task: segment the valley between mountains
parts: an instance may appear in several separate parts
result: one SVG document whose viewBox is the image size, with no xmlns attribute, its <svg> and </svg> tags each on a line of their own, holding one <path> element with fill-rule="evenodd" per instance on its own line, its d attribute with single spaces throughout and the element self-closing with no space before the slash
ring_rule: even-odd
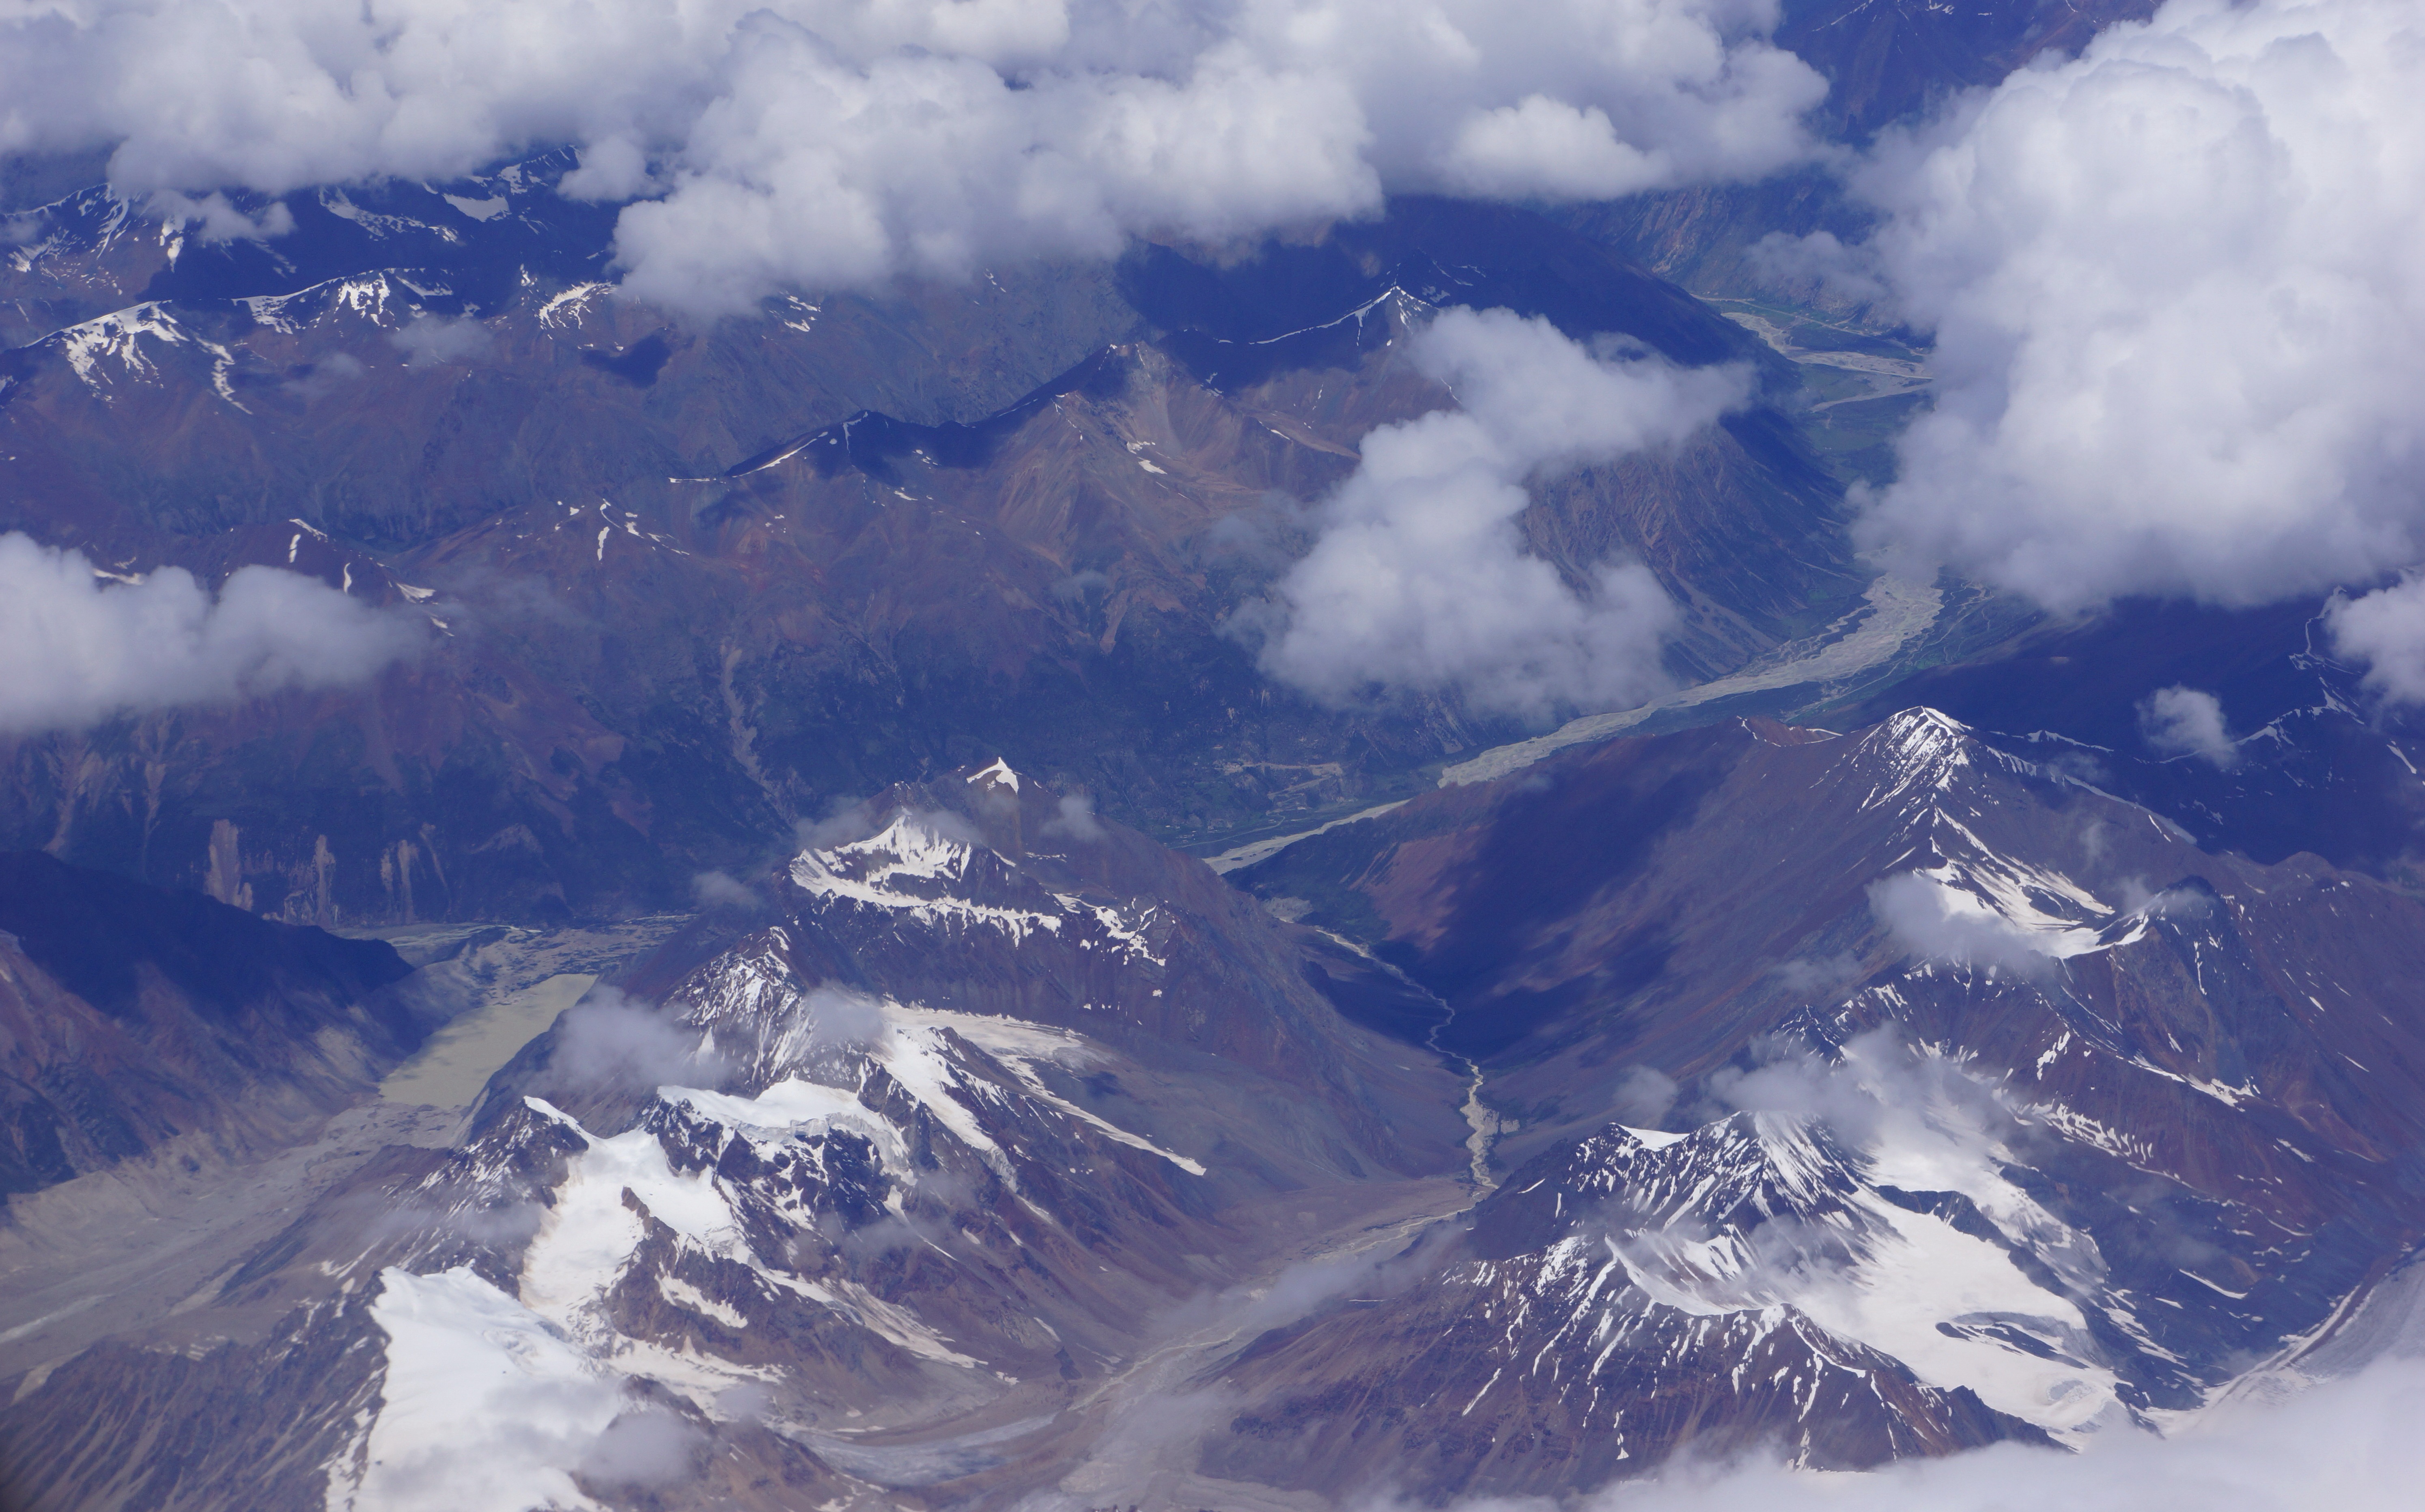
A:
<svg viewBox="0 0 2425 1512">
<path fill-rule="evenodd" d="M 1321 1505 L 1382 1489 L 1429 1502 L 1600 1482 L 1655 1468 L 1690 1439 L 1842 1470 L 2004 1440 L 2055 1445 L 2181 1423 L 2239 1380 L 2353 1346 L 2353 1307 L 2415 1248 L 2422 1037 L 2412 1005 L 2425 904 L 2312 856 L 2272 866 L 2202 851 L 2162 817 L 1921 709 L 1844 733 L 1750 720 L 1577 749 L 1300 843 L 1242 876 L 1278 909 L 999 762 L 883 792 L 715 911 L 648 947 L 509 1060 L 443 1133 L 361 1101 L 414 1040 L 416 972 L 376 943 L 315 1018 L 253 1031 L 255 1055 L 345 1050 L 357 1136 L 303 1174 L 263 1155 L 277 1141 L 206 1110 L 118 1163 L 19 1177 L 9 1265 L 22 1279 L 96 1202 L 169 1212 L 156 1174 L 184 1163 L 204 1204 L 275 1180 L 288 1216 L 215 1258 L 177 1306 L 120 1328 L 147 1280 L 175 1264 L 175 1240 L 122 1273 L 57 1281 L 4 1331 L 13 1493 L 34 1504 L 306 1505 Z M 188 1044 L 238 1002 L 171 985 L 219 931 L 278 928 L 199 900 L 134 955 L 138 1039 Z M 109 997 L 76 976 L 77 939 L 53 919 L 11 917 L 11 992 Z M 17 1116 L 73 1150 L 87 1114 L 56 1097 Z M 120 900 L 132 920 L 173 906 L 160 894 Z"/>
<path fill-rule="evenodd" d="M 0 23 L 0 81 L 62 37 L 143 49 L 204 11 L 289 40 L 337 122 L 424 53 L 447 66 L 421 118 L 493 143 L 397 169 L 401 127 L 244 159 L 384 163 L 145 188 L 135 151 L 28 135 L 48 119 L 167 103 L 195 143 L 305 98 L 192 61 L 0 111 L 0 1512 L 1799 1512 L 1810 1505 L 2371 1512 L 2406 1493 L 2425 1313 L 2425 643 L 2410 367 L 2424 310 L 2393 214 L 2418 139 L 2369 91 L 2425 53 L 2382 0 L 1672 0 L 1507 8 L 916 3 L 517 8 L 511 47 L 441 6 L 111 4 Z M 575 105 L 482 96 L 561 88 L 549 24 L 586 71 Z"/>
</svg>

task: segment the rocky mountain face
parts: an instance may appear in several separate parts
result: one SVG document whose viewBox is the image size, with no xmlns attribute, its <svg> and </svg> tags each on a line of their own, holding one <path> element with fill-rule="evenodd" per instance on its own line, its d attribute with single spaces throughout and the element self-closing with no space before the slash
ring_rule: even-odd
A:
<svg viewBox="0 0 2425 1512">
<path fill-rule="evenodd" d="M 277 1147 L 301 1127 L 356 1100 L 420 1043 L 430 1026 L 410 996 L 391 990 L 409 969 L 390 946 L 272 923 L 193 893 L 170 892 L 68 866 L 39 852 L 0 852 L 0 1193 L 32 1192 L 133 1157 L 192 1150 L 218 1154 Z"/>
<path fill-rule="evenodd" d="M 2254 611 L 2224 611 L 2136 601 L 2087 623 L 2038 625 L 1985 654 L 1918 674 L 1891 693 L 1857 701 L 1842 717 L 1863 723 L 1911 698 L 1925 701 L 1978 726 L 1983 737 L 2021 758 L 2065 769 L 2081 780 L 2149 806 L 2213 850 L 2230 850 L 2271 864 L 2305 852 L 2414 890 L 2419 876 L 2412 836 L 2425 810 L 2425 784 L 2417 777 L 2425 752 L 2413 715 L 2367 686 L 2358 668 L 2334 660 L 2321 605 L 2309 602 Z M 2223 724 L 2218 743 L 2207 751 L 2167 749 L 2152 738 L 2147 712 L 2151 690 L 2191 688 L 2214 696 Z"/>
<path fill-rule="evenodd" d="M 140 716 L 0 744 L 0 830 L 18 843 L 304 922 L 597 915 L 681 904 L 695 871 L 763 864 L 765 837 L 900 777 L 1005 752 L 1167 836 L 1203 836 L 1419 786 L 1423 763 L 1516 731 L 1441 699 L 1334 711 L 1271 687 L 1231 621 L 1311 539 L 1306 510 L 1350 472 L 1367 431 L 1451 403 L 1403 358 L 1403 337 L 1445 303 L 1505 308 L 1637 342 L 1685 364 L 1753 363 L 1772 399 L 1675 452 L 1584 471 L 1547 488 L 1524 524 L 1531 545 L 1580 582 L 1613 555 L 1645 559 L 1687 609 L 1676 672 L 1703 676 L 1838 617 L 1861 590 L 1835 517 L 1841 486 L 1782 414 L 1800 372 L 1678 290 L 1526 213 L 1426 200 L 1242 263 L 1152 247 L 1106 270 L 1034 269 L 885 297 L 772 302 L 759 316 L 692 330 L 608 292 L 602 220 L 547 188 L 565 165 L 545 160 L 462 184 L 290 196 L 295 231 L 267 242 L 201 243 L 96 189 L 22 213 L 5 277 L 17 327 L 0 368 L 0 431 L 10 486 L 1 521 L 128 581 L 172 563 L 216 581 L 245 563 L 294 568 L 411 619 L 426 645 L 368 687 Z"/>
<path fill-rule="evenodd" d="M 2418 1241 L 2417 1087 L 2425 1049 L 2411 988 L 2420 920 L 2414 897 L 2305 855 L 2271 866 L 2199 850 L 2181 828 L 2051 765 L 2015 758 L 1943 715 L 1919 708 L 1849 736 L 1756 722 L 1574 752 L 1492 785 L 1445 792 L 1296 846 L 1240 877 L 1309 922 L 1356 935 L 1441 1002 L 1439 1042 L 1479 1060 L 1512 1174 L 1457 1227 L 1439 1266 L 1400 1295 L 1316 1315 L 1243 1355 L 1231 1377 L 1246 1403 L 1207 1461 L 1231 1474 L 1338 1492 L 1398 1465 L 1434 1492 L 1550 1489 L 1661 1461 L 1685 1441 L 1773 1440 L 1800 1462 L 1839 1469 L 1968 1441 L 2122 1431 L 2189 1410 L 2252 1364 L 2301 1349 Z"/>
<path fill-rule="evenodd" d="M 1469 1165 L 1460 1077 L 1427 1057 L 1343 1023 L 1305 979 L 1294 933 L 1205 869 L 996 765 L 882 796 L 760 883 L 756 899 L 664 947 L 626 986 L 663 985 L 662 1011 L 618 995 L 577 1007 L 498 1076 L 458 1147 L 377 1154 L 229 1273 L 200 1305 L 145 1332 L 37 1365 L 4 1421 L 14 1494 L 46 1504 L 460 1506 L 518 1498 L 569 1504 L 795 1505 L 1035 1486 L 1066 1469 L 1157 1349 L 1225 1318 L 1223 1293 L 1366 1229 L 1387 1234 L 1463 1204 Z M 141 1448 L 149 1422 L 212 1419 L 206 1443 Z M 597 1454 L 607 1427 L 652 1447 L 633 1461 Z"/>
<path fill-rule="evenodd" d="M 610 288 L 611 211 L 557 194 L 553 154 L 464 181 L 288 194 L 276 237 L 209 241 L 94 184 L 96 164 L 0 162 L 0 528 L 85 553 L 99 581 L 287 567 L 411 626 L 416 650 L 372 680 L 1 740 L 0 991 L 0 1505 L 70 1509 L 1286 1509 L 1571 1497 L 1699 1456 L 1855 1471 L 2002 1442 L 2061 1451 L 2182 1427 L 2236 1388 L 2348 1368 L 2411 1324 L 2425 1242 L 2425 912 L 2412 844 L 2425 746 L 2322 646 L 2313 607 L 2227 613 L 2140 604 L 2053 624 L 1963 584 L 1871 579 L 1839 529 L 1846 485 L 1883 478 L 1894 427 L 1929 398 L 1924 351 L 1749 256 L 1771 231 L 1860 232 L 1862 214 L 1816 175 L 1544 214 L 1423 199 L 1250 248 L 1140 244 L 1116 263 L 1002 270 L 686 326 Z M 1681 446 L 1533 484 L 1523 542 L 1575 584 L 1614 557 L 1643 560 L 1683 609 L 1673 702 L 1564 746 L 1442 697 L 1339 710 L 1297 699 L 1260 673 L 1249 622 L 1374 430 L 1455 403 L 1407 358 L 1408 337 L 1445 307 L 1505 308 L 1694 366 L 1742 364 L 1755 402 Z M 2141 0 L 1790 0 L 1777 36 L 1832 80 L 1822 133 L 1852 143 L 2148 6 Z M 2226 729 L 2186 752 L 2156 739 L 2145 699 L 2166 684 L 2215 692 Z M 457 1092 L 432 1045 L 494 1049 Z"/>
<path fill-rule="evenodd" d="M 1753 721 L 1586 747 L 1305 840 L 1241 874 L 1264 901 L 999 760 L 887 792 L 837 819 L 544 1034 L 497 1074 L 456 1139 L 373 1151 L 177 1312 L 65 1354 L 37 1327 L 0 1360 L 17 1495 L 56 1505 L 1012 1505 L 1040 1494 L 1094 1505 L 1288 1505 L 1569 1490 L 1654 1471 L 1677 1452 L 1763 1451 L 1839 1470 L 2000 1441 L 2063 1444 L 2170 1425 L 2252 1370 L 2304 1357 L 2416 1246 L 2425 1032 L 2413 1005 L 2425 904 L 2308 856 L 2272 865 L 2202 851 L 2163 818 L 1918 708 L 1850 734 Z M 171 1444 L 146 1424 L 206 1420 L 209 1432 Z"/>
</svg>

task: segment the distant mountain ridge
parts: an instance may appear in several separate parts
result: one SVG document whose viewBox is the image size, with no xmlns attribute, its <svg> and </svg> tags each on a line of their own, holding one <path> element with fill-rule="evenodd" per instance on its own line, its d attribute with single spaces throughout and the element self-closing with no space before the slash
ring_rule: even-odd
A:
<svg viewBox="0 0 2425 1512">
<path fill-rule="evenodd" d="M 1641 555 L 1688 607 L 1677 669 L 1700 676 L 1837 616 L 1862 582 L 1834 516 L 1842 488 L 1779 413 L 1796 375 L 1734 323 L 1526 212 L 1418 199 L 1316 243 L 1227 265 L 1159 247 L 1096 272 L 1038 270 L 883 298 L 772 301 L 758 317 L 692 332 L 562 272 L 570 221 L 537 171 L 509 183 L 348 193 L 265 247 L 183 245 L 162 286 L 169 229 L 98 193 L 64 200 L 11 276 L 23 308 L 80 318 L 8 354 L 0 406 L 16 489 L 0 519 L 126 578 L 175 562 L 213 579 L 247 562 L 292 567 L 430 625 L 428 652 L 358 692 L 281 697 L 244 710 L 165 712 L 0 747 L 0 831 L 84 863 L 197 885 L 218 824 L 236 834 L 220 895 L 293 920 L 593 916 L 680 905 L 697 870 L 755 865 L 768 837 L 900 775 L 1004 751 L 1164 833 L 1198 836 L 1417 785 L 1422 762 L 1515 730 L 1443 698 L 1333 711 L 1271 688 L 1229 621 L 1309 540 L 1303 511 L 1348 474 L 1367 431 L 1451 402 L 1403 360 L 1399 342 L 1440 303 L 1466 300 L 1547 315 L 1575 334 L 1628 335 L 1681 362 L 1750 361 L 1772 398 L 1684 446 L 1549 485 L 1526 525 L 1534 549 L 1581 581 L 1608 558 Z M 441 360 L 398 343 L 420 328 L 458 333 Z"/>
</svg>

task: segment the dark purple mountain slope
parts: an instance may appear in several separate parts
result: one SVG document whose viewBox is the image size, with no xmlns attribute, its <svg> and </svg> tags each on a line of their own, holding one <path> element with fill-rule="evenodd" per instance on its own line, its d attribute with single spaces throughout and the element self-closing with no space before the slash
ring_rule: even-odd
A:
<svg viewBox="0 0 2425 1512">
<path fill-rule="evenodd" d="M 2035 625 L 1983 655 L 1931 669 L 1828 717 L 1864 723 L 1915 702 L 1941 708 L 1984 731 L 1984 738 L 2026 760 L 2064 767 L 2081 779 L 2155 809 L 2210 850 L 2236 851 L 2268 864 L 2305 851 L 2414 889 L 2419 880 L 2417 834 L 2425 816 L 2424 747 L 2412 714 L 2366 686 L 2359 668 L 2334 660 L 2327 623 L 2312 601 L 2242 612 L 2132 600 L 2080 623 Z M 2154 744 L 2144 709 L 2152 693 L 2168 687 L 2188 687 L 2216 697 L 2231 743 L 2220 752 L 2184 752 Z"/>
<path fill-rule="evenodd" d="M 406 963 L 383 942 L 342 940 L 314 929 L 278 925 L 195 894 L 170 892 L 64 865 L 41 853 L 0 852 L 0 1193 L 33 1191 L 176 1141 L 221 1154 L 271 1146 L 357 1098 L 419 1044 L 430 1027 L 403 997 L 382 991 L 408 975 Z"/>
<path fill-rule="evenodd" d="M 1689 1438 L 1768 1435 L 1803 1463 L 1844 1466 L 1986 1437 L 2080 1436 L 2191 1408 L 2254 1363 L 2304 1347 L 2425 1233 L 2418 1181 L 2425 1146 L 2425 1022 L 2412 985 L 2425 965 L 2425 912 L 2413 897 L 2304 855 L 2271 866 L 2203 851 L 2163 818 L 1996 748 L 1940 713 L 1911 709 L 1848 736 L 1754 721 L 1570 752 L 1488 786 L 1448 790 L 1296 846 L 1239 877 L 1295 915 L 1363 940 L 1441 1002 L 1432 1039 L 1475 1057 L 1513 1172 L 1446 1238 L 1445 1264 L 1396 1297 L 1331 1311 L 1258 1344 L 1225 1369 L 1245 1408 L 1207 1455 L 1227 1474 L 1339 1492 L 1411 1461 L 1410 1489 L 1546 1490 L 1647 1468 Z M 1705 1422 L 1691 1393 L 1797 1339 L 1803 1363 L 1760 1366 L 1808 1401 L 1849 1390 L 1872 1417 L 1793 1418 L 1783 1398 L 1733 1398 L 1722 1422 Z"/>
</svg>

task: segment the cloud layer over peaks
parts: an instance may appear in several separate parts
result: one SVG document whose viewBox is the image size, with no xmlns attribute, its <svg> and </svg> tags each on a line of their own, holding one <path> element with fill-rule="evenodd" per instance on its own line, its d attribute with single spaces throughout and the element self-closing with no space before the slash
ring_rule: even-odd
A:
<svg viewBox="0 0 2425 1512">
<path fill-rule="evenodd" d="M 426 629 L 380 612 L 303 575 L 256 565 L 234 572 L 216 598 L 181 567 L 162 568 L 136 584 L 102 584 L 81 553 L 52 549 L 14 533 L 0 537 L 0 734 L 82 727 L 121 712 L 240 700 L 293 688 L 319 688 L 358 681 L 412 652 L 426 636 Z"/>
<path fill-rule="evenodd" d="M 1530 501 L 1524 481 L 1678 441 L 1745 400 L 1749 375 L 1738 367 L 1683 370 L 1657 358 L 1602 359 L 1541 321 L 1507 311 L 1446 310 L 1412 344 L 1415 364 L 1453 390 L 1462 407 L 1376 429 L 1362 440 L 1359 470 L 1322 506 L 1317 543 L 1276 585 L 1264 621 L 1263 666 L 1272 675 L 1329 702 L 1352 700 L 1376 688 L 1429 692 L 1457 689 L 1474 708 L 1540 716 L 1562 705 L 1631 706 L 1662 690 L 1660 653 L 1678 613 L 1650 571 L 1634 562 L 1604 565 L 1588 593 L 1576 593 L 1550 563 L 1527 553 L 1516 522 Z"/>
<path fill-rule="evenodd" d="M 444 0 L 85 0 L 0 21 L 0 152 L 116 145 L 111 178 L 122 191 L 284 190 L 378 177 L 454 178 L 531 147 L 574 143 L 583 161 L 568 188 L 604 199 L 649 197 L 624 212 L 618 246 L 635 293 L 693 311 L 740 308 L 776 285 L 862 283 L 902 270 L 954 274 L 1008 255 L 1109 255 L 1135 231 L 1216 239 L 1375 208 L 1386 190 L 1597 198 L 1701 179 L 1762 174 L 1809 150 L 1799 119 L 1825 91 L 1817 73 L 1767 41 L 1776 0 L 1551 0 L 1515 8 L 1476 0 L 533 0 L 504 8 Z"/>
<path fill-rule="evenodd" d="M 2172 0 L 2149 24 L 2109 29 L 2075 61 L 2019 72 L 1918 135 L 1884 147 L 1859 186 L 1888 214 L 1870 250 L 1905 315 L 1936 330 L 1937 404 L 1902 439 L 1902 477 L 1874 502 L 1862 526 L 1869 547 L 1954 568 L 2064 609 L 2145 592 L 2242 605 L 2367 580 L 2425 557 L 2425 28 L 2409 0 Z"/>
</svg>

